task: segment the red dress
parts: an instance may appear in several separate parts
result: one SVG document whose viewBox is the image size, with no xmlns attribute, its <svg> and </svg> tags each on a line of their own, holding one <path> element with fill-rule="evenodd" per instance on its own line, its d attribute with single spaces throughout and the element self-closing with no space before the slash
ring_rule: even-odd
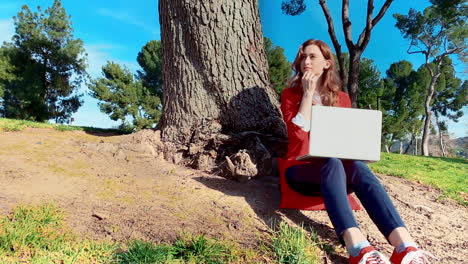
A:
<svg viewBox="0 0 468 264">
<path fill-rule="evenodd" d="M 307 132 L 292 122 L 292 119 L 296 116 L 299 111 L 300 104 L 302 99 L 302 90 L 298 88 L 286 88 L 281 95 L 281 109 L 284 120 L 287 126 L 288 136 L 288 150 L 286 155 L 286 159 L 279 159 L 280 181 L 282 194 L 281 199 L 280 208 L 289 208 L 307 210 L 321 210 L 326 209 L 321 196 L 305 196 L 292 190 L 288 185 L 285 178 L 285 172 L 287 168 L 297 165 L 308 163 L 308 161 L 297 161 L 296 158 L 308 153 L 309 141 L 309 132 Z M 340 90 L 335 106 L 351 108 L 351 102 L 348 95 Z M 352 208 L 358 210 L 359 206 L 355 200 L 349 195 L 348 196 Z"/>
</svg>

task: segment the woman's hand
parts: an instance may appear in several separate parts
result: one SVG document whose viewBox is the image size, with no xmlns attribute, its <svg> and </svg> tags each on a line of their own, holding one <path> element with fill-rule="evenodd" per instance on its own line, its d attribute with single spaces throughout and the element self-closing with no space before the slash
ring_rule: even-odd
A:
<svg viewBox="0 0 468 264">
<path fill-rule="evenodd" d="M 302 80 L 302 84 L 304 95 L 305 96 L 312 96 L 314 93 L 317 87 L 317 81 L 319 78 L 319 76 L 311 72 L 313 71 L 306 71 L 303 76 L 301 82 Z"/>
</svg>

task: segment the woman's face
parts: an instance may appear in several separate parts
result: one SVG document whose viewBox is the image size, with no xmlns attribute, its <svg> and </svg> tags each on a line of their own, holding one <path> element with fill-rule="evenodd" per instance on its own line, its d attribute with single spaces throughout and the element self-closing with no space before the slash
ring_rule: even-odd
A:
<svg viewBox="0 0 468 264">
<path fill-rule="evenodd" d="M 328 69 L 330 67 L 331 63 L 329 60 L 325 59 L 321 51 L 318 46 L 312 44 L 307 46 L 303 49 L 302 57 L 300 66 L 301 68 L 301 72 L 304 73 L 307 71 L 312 71 L 313 74 L 319 76 L 323 73 L 324 69 Z"/>
</svg>

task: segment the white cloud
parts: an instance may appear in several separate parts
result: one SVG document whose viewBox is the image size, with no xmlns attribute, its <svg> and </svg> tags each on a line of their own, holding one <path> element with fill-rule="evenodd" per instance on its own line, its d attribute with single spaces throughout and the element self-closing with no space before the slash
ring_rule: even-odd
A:
<svg viewBox="0 0 468 264">
<path fill-rule="evenodd" d="M 14 23 L 12 18 L 10 19 L 0 19 L 0 45 L 3 44 L 4 41 L 11 41 L 12 36 L 13 36 L 15 31 L 14 28 Z"/>
<path fill-rule="evenodd" d="M 125 12 L 120 12 L 106 8 L 100 8 L 96 10 L 98 14 L 105 17 L 109 17 L 123 22 L 132 25 L 136 26 L 154 35 L 160 35 L 160 33 L 159 29 L 155 29 L 155 28 L 150 26 L 146 23 L 133 17 L 132 17 Z"/>
</svg>

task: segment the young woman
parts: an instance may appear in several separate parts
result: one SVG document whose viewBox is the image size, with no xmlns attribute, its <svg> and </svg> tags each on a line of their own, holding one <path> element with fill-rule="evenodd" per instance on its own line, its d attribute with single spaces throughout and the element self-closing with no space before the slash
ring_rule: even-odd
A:
<svg viewBox="0 0 468 264">
<path fill-rule="evenodd" d="M 289 142 L 287 155 L 285 160 L 286 174 L 287 181 L 291 188 L 306 195 L 316 193 L 321 194 L 331 221 L 340 240 L 346 247 L 350 256 L 349 260 L 351 264 L 380 263 L 406 264 L 429 263 L 428 258 L 433 256 L 427 252 L 419 249 L 410 235 L 389 197 L 378 180 L 365 163 L 358 161 L 343 161 L 336 158 L 319 159 L 298 164 L 296 158 L 307 153 L 309 144 L 309 123 L 311 116 L 311 107 L 316 104 L 340 107 L 351 107 L 351 103 L 347 94 L 341 91 L 341 82 L 338 76 L 333 55 L 329 46 L 322 41 L 311 39 L 301 45 L 293 64 L 294 75 L 288 83 L 288 88 L 283 91 L 281 97 L 281 109 L 287 126 Z M 385 237 L 395 248 L 389 261 L 384 255 L 377 251 L 370 244 L 359 228 L 347 198 L 348 191 L 354 191 L 371 218 Z"/>
</svg>

